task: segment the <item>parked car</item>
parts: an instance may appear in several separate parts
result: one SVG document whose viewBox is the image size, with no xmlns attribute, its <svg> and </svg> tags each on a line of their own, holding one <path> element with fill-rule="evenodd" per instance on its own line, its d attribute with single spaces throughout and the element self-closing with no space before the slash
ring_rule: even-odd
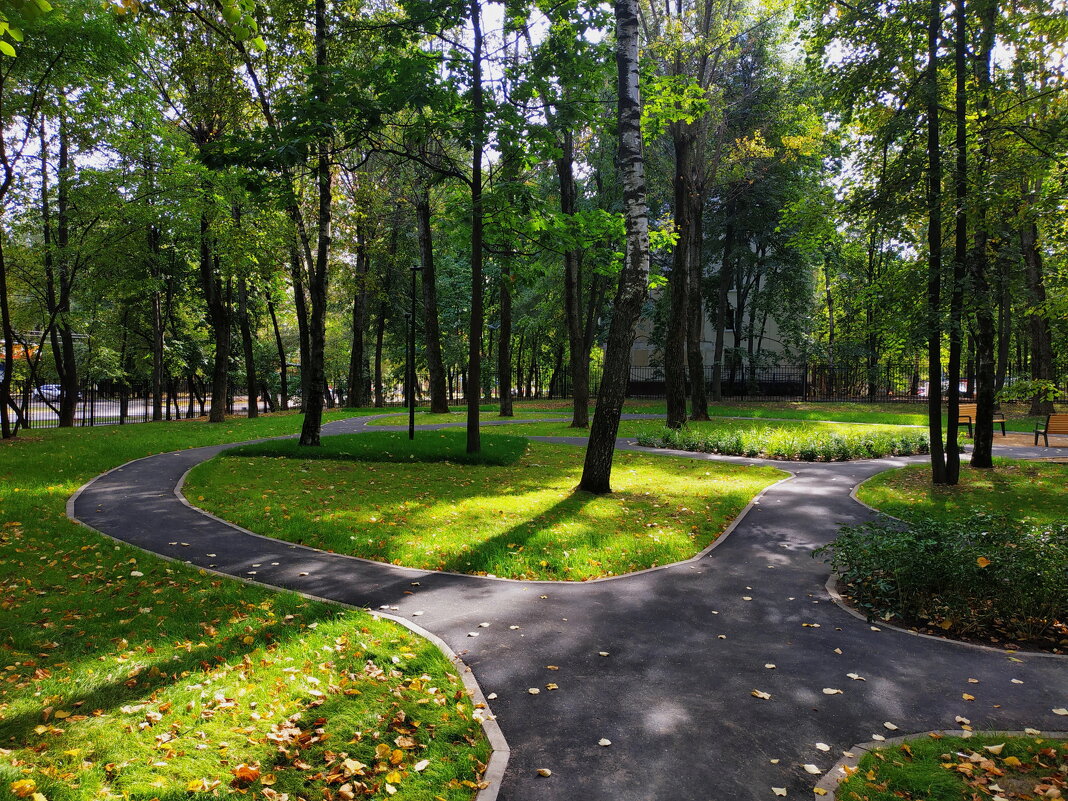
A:
<svg viewBox="0 0 1068 801">
<path fill-rule="evenodd" d="M 33 392 L 34 396 L 46 400 L 50 403 L 59 403 L 59 400 L 63 393 L 63 388 L 57 383 L 44 383 Z M 77 399 L 81 400 L 81 394 L 79 391 Z"/>
</svg>

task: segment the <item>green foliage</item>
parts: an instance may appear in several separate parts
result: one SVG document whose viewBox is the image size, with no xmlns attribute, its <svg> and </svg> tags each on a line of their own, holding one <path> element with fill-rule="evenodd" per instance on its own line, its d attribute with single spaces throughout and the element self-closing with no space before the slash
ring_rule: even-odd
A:
<svg viewBox="0 0 1068 801">
<path fill-rule="evenodd" d="M 688 75 L 659 75 L 647 71 L 643 78 L 641 89 L 642 103 L 641 123 L 643 140 L 650 142 L 664 134 L 672 123 L 692 124 L 711 112 L 712 106 L 706 91 L 697 79 Z"/>
<path fill-rule="evenodd" d="M 929 446 L 927 433 L 904 429 L 899 432 L 882 430 L 848 429 L 830 430 L 800 426 L 736 428 L 732 427 L 685 427 L 672 429 L 665 427 L 641 431 L 637 443 L 643 446 L 752 457 L 807 461 L 840 461 L 927 453 Z"/>
<path fill-rule="evenodd" d="M 1026 639 L 1039 638 L 1063 626 L 1068 614 L 1068 522 L 1041 525 L 986 513 L 975 513 L 951 520 L 918 519 L 907 525 L 897 521 L 879 521 L 842 529 L 834 541 L 814 552 L 814 556 L 826 556 L 853 603 L 871 619 L 899 619 L 910 625 L 933 626 L 962 635 L 995 635 Z"/>
<path fill-rule="evenodd" d="M 32 21 L 52 10 L 51 4 L 46 0 L 4 0 L 0 5 L 0 53 L 10 58 L 14 58 L 17 54 L 16 49 L 12 43 L 20 43 L 24 41 L 24 35 L 21 28 L 16 25 L 13 19 Z"/>
<path fill-rule="evenodd" d="M 343 435 L 324 438 L 321 446 L 313 448 L 300 446 L 295 440 L 283 440 L 240 446 L 227 452 L 222 456 L 239 458 L 256 457 L 302 459 L 321 459 L 369 462 L 448 462 L 461 464 L 509 465 L 514 463 L 525 453 L 527 440 L 523 437 L 503 435 L 483 435 L 481 451 L 472 454 L 466 453 L 466 436 L 463 432 L 447 431 L 417 432 L 415 440 L 409 440 L 407 432 L 375 432 L 363 434 Z"/>
<path fill-rule="evenodd" d="M 1053 402 L 1062 396 L 1062 392 L 1055 382 L 1045 379 L 1034 379 L 1017 381 L 1002 388 L 997 394 L 997 401 L 1004 402 L 1031 401 L 1036 400 Z"/>
</svg>

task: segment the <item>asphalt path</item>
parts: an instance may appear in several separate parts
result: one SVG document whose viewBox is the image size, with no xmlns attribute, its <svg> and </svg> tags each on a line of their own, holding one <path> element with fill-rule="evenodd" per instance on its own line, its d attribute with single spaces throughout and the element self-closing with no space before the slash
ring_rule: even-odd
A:
<svg viewBox="0 0 1068 801">
<path fill-rule="evenodd" d="M 830 570 L 811 551 L 833 538 L 839 526 L 873 519 L 874 513 L 851 498 L 851 489 L 871 475 L 916 459 L 884 459 L 842 463 L 794 463 L 728 458 L 731 462 L 775 465 L 794 475 L 766 490 L 718 545 L 694 560 L 618 578 L 583 583 L 511 581 L 408 569 L 319 551 L 247 533 L 187 505 L 174 491 L 190 468 L 230 446 L 216 446 L 153 456 L 130 463 L 93 480 L 71 503 L 73 516 L 94 529 L 152 552 L 240 578 L 378 611 L 410 621 L 440 637 L 472 669 L 511 748 L 498 798 L 508 801 L 639 801 L 720 801 L 774 798 L 772 787 L 786 788 L 790 798 L 809 797 L 818 777 L 806 765 L 826 771 L 855 743 L 911 732 L 958 728 L 963 717 L 977 730 L 1068 729 L 1053 709 L 1068 706 L 1068 661 L 1065 657 L 999 651 L 905 633 L 857 619 L 835 604 L 824 587 Z M 998 448 L 999 456 L 1056 456 L 1054 448 Z M 369 417 L 327 424 L 325 434 L 362 431 Z M 704 454 L 652 451 L 668 458 L 725 459 Z M 583 444 L 585 440 L 546 437 L 550 441 Z"/>
</svg>

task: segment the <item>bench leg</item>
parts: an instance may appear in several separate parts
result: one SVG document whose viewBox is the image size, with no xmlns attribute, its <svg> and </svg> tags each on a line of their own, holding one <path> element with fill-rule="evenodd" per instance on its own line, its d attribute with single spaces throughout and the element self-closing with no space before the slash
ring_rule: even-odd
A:
<svg viewBox="0 0 1068 801">
<path fill-rule="evenodd" d="M 1000 424 L 1002 431 L 1002 435 L 1006 437 L 1006 433 L 1005 422 L 1001 421 Z"/>
</svg>

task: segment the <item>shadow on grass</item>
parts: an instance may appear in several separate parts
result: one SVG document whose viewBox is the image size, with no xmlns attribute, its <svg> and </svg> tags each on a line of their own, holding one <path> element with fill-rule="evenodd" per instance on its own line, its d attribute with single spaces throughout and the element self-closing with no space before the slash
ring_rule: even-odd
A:
<svg viewBox="0 0 1068 801">
<path fill-rule="evenodd" d="M 172 654 L 170 648 L 162 648 L 164 655 L 148 662 L 135 657 L 113 669 L 122 676 L 84 693 L 79 693 L 75 689 L 62 696 L 51 695 L 47 706 L 86 715 L 102 710 L 105 714 L 144 699 L 146 703 L 158 691 L 174 684 L 177 678 L 185 674 L 187 680 L 194 683 L 196 674 L 203 675 L 227 663 L 240 662 L 243 657 L 261 648 L 284 646 L 289 639 L 302 633 L 298 623 L 283 637 L 268 636 L 268 632 L 279 632 L 279 625 L 263 621 L 263 627 L 253 635 L 253 643 L 243 641 L 249 634 L 235 625 L 233 633 L 213 643 L 210 651 L 195 644 L 184 655 Z M 0 723 L 0 741 L 26 742 L 37 725 L 45 723 L 42 709 L 35 709 L 4 718 Z M 48 665 L 63 665 L 70 669 L 72 662 L 89 663 L 112 658 L 116 651 L 100 647 L 88 653 L 72 654 L 73 648 L 62 647 L 49 654 Z M 316 604 L 317 613 L 300 622 L 314 624 L 335 619 L 339 611 L 324 604 Z M 142 642 L 132 644 L 132 648 L 152 645 Z M 132 679 L 129 672 L 140 667 L 139 671 Z M 63 725 L 63 721 L 51 720 L 47 723 Z M 69 641 L 71 646 L 76 646 L 76 641 Z"/>
<path fill-rule="evenodd" d="M 524 545 L 562 518 L 574 516 L 599 496 L 583 491 L 575 490 L 568 497 L 533 517 L 454 556 L 445 563 L 444 569 L 448 571 L 469 573 L 473 569 L 485 569 L 497 555 L 513 546 Z"/>
</svg>

